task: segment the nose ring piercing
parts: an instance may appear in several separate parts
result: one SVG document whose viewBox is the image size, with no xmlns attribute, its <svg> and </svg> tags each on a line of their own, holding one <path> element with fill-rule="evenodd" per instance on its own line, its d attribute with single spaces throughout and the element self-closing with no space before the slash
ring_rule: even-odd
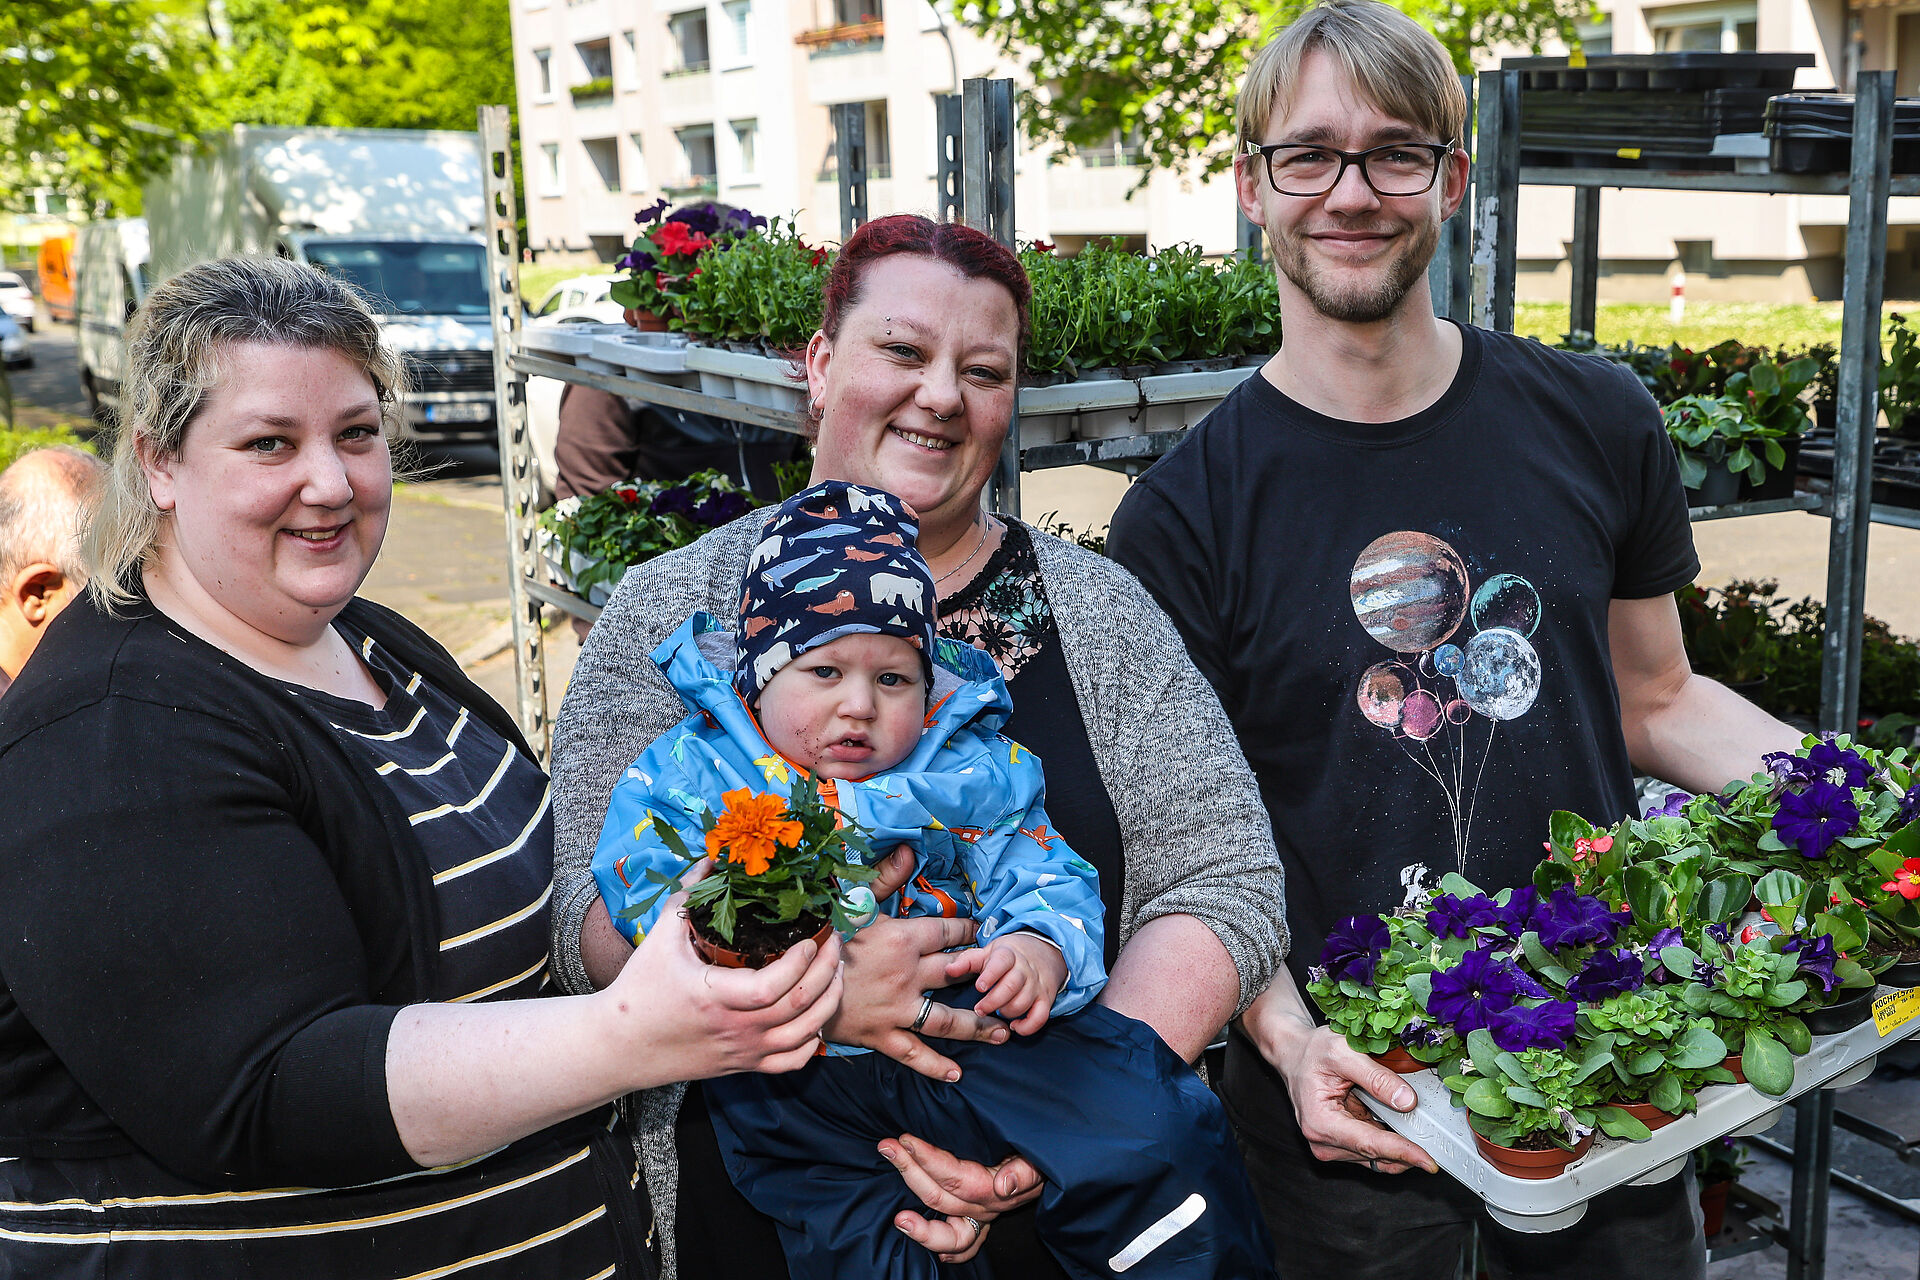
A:
<svg viewBox="0 0 1920 1280">
<path fill-rule="evenodd" d="M 936 413 L 932 415 L 936 421 L 945 422 L 952 420 L 955 414 L 941 415 Z"/>
</svg>

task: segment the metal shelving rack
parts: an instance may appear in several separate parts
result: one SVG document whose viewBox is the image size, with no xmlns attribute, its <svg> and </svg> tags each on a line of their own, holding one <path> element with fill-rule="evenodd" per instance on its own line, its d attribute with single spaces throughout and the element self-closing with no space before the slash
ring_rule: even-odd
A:
<svg viewBox="0 0 1920 1280">
<path fill-rule="evenodd" d="M 1473 322 L 1502 331 L 1512 330 L 1519 187 L 1526 185 L 1574 187 L 1575 197 L 1570 265 L 1573 284 L 1569 328 L 1592 332 L 1596 308 L 1600 192 L 1605 187 L 1786 194 L 1836 194 L 1850 198 L 1845 260 L 1834 479 L 1827 493 L 1693 510 L 1696 521 L 1804 509 L 1832 518 L 1820 724 L 1822 731 L 1841 732 L 1857 722 L 1869 528 L 1886 510 L 1870 508 L 1872 446 L 1877 409 L 1880 324 L 1889 195 L 1920 194 L 1920 177 L 1891 178 L 1894 73 L 1860 72 L 1849 174 L 1792 174 L 1523 166 L 1519 157 L 1521 71 L 1507 70 L 1480 74 L 1472 266 Z M 1836 1101 L 1831 1090 L 1816 1090 L 1797 1101 L 1791 1204 L 1784 1224 L 1770 1223 L 1765 1233 L 1786 1249 L 1788 1280 L 1823 1280 Z"/>
</svg>

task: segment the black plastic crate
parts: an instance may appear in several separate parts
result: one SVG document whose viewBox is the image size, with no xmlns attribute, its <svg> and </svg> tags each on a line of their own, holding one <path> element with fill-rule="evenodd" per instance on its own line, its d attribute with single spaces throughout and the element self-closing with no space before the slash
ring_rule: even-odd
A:
<svg viewBox="0 0 1920 1280">
<path fill-rule="evenodd" d="M 1794 173 L 1843 172 L 1850 168 L 1854 107 L 1854 95 L 1834 92 L 1781 94 L 1769 99 L 1765 112 L 1764 131 L 1770 139 L 1770 165 L 1776 172 Z M 1892 171 L 1902 174 L 1920 172 L 1920 98 L 1902 98 L 1895 101 Z"/>
<path fill-rule="evenodd" d="M 1702 91 L 1719 88 L 1749 88 L 1791 90 L 1797 69 L 1815 65 L 1812 53 L 1729 53 L 1685 52 L 1657 54 L 1611 54 L 1586 57 L 1584 66 L 1572 66 L 1568 57 L 1503 58 L 1502 69 L 1522 71 L 1522 90 L 1614 91 L 1619 90 L 1673 90 Z"/>
</svg>

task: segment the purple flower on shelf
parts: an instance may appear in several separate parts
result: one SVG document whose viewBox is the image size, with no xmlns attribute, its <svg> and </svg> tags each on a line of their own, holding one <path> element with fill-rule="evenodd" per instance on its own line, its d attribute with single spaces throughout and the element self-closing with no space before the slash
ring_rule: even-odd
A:
<svg viewBox="0 0 1920 1280">
<path fill-rule="evenodd" d="M 1379 957 L 1389 944 L 1390 936 L 1386 922 L 1377 915 L 1355 915 L 1343 918 L 1330 930 L 1321 954 L 1321 963 L 1334 980 L 1350 977 L 1363 984 L 1371 985 Z"/>
<path fill-rule="evenodd" d="M 1831 741 L 1822 740 L 1808 752 L 1807 763 L 1811 774 L 1818 779 L 1849 790 L 1867 785 L 1873 777 L 1873 767 L 1853 750 L 1841 748 Z"/>
<path fill-rule="evenodd" d="M 691 518 L 696 522 L 716 528 L 742 516 L 753 509 L 751 500 L 744 494 L 736 491 L 715 491 L 691 511 Z"/>
<path fill-rule="evenodd" d="M 669 202 L 664 198 L 660 198 L 653 204 L 637 212 L 634 219 L 636 223 L 644 226 L 660 220 L 669 206 Z"/>
<path fill-rule="evenodd" d="M 1831 992 L 1839 982 L 1833 970 L 1840 957 L 1830 935 L 1822 935 L 1810 939 L 1797 936 L 1788 940 L 1782 951 L 1798 954 L 1798 972 L 1820 983 L 1823 992 Z"/>
<path fill-rule="evenodd" d="M 763 216 L 755 215 L 743 208 L 734 208 L 728 212 L 722 222 L 722 229 L 743 233 L 768 225 L 768 220 Z"/>
<path fill-rule="evenodd" d="M 1920 818 L 1920 782 L 1917 782 L 1906 791 L 1899 804 L 1893 822 L 1894 827 L 1901 827 Z"/>
<path fill-rule="evenodd" d="M 1668 794 L 1660 804 L 1650 807 L 1644 815 L 1647 820 L 1663 817 L 1682 817 L 1682 809 L 1695 797 L 1683 791 L 1675 790 Z"/>
<path fill-rule="evenodd" d="M 1445 1042 L 1450 1034 L 1448 1027 L 1420 1019 L 1414 1019 L 1398 1034 L 1402 1045 L 1408 1048 L 1427 1048 L 1436 1047 Z"/>
<path fill-rule="evenodd" d="M 1466 939 L 1474 929 L 1492 927 L 1500 923 L 1500 910 L 1490 898 L 1481 893 L 1462 898 L 1449 894 L 1441 894 L 1432 899 L 1426 918 L 1427 925 L 1436 937 L 1452 936 Z"/>
<path fill-rule="evenodd" d="M 661 517 L 676 515 L 692 518 L 695 507 L 694 490 L 688 485 L 675 485 L 662 490 L 654 498 L 649 509 L 652 516 Z"/>
<path fill-rule="evenodd" d="M 1507 1008 L 1521 997 L 1544 998 L 1547 993 L 1534 979 L 1513 965 L 1499 960 L 1485 948 L 1465 953 L 1454 968 L 1433 973 L 1427 1010 L 1435 1017 L 1449 1023 L 1462 1035 L 1488 1025 L 1488 1016 L 1495 1010 Z"/>
<path fill-rule="evenodd" d="M 1496 1045 L 1507 1052 L 1519 1053 L 1529 1048 L 1563 1049 L 1574 1032 L 1577 1006 L 1571 1001 L 1548 1001 L 1537 1005 L 1514 1005 L 1490 1012 L 1488 1019 L 1488 1028 Z"/>
<path fill-rule="evenodd" d="M 1693 971 L 1688 977 L 1690 981 L 1702 986 L 1711 987 L 1718 982 L 1723 971 L 1721 966 L 1714 964 L 1707 959 L 1701 958 L 1696 961 Z"/>
<path fill-rule="evenodd" d="M 616 261 L 616 267 L 630 272 L 653 271 L 657 269 L 657 261 L 653 256 L 636 248 Z"/>
<path fill-rule="evenodd" d="M 1638 990 L 1645 982 L 1642 962 L 1633 952 L 1625 950 L 1602 950 L 1594 953 L 1580 970 L 1567 984 L 1567 993 L 1574 1000 L 1585 1003 L 1596 1003 L 1611 996 Z"/>
<path fill-rule="evenodd" d="M 1631 920 L 1631 911 L 1612 911 L 1603 900 L 1580 892 L 1570 884 L 1555 888 L 1533 921 L 1543 946 L 1556 950 L 1586 945 L 1610 945 L 1622 927 Z"/>
<path fill-rule="evenodd" d="M 1814 780 L 1801 792 L 1783 792 L 1771 826 L 1785 842 L 1795 847 L 1801 855 L 1809 859 L 1822 858 L 1835 841 L 1853 832 L 1859 824 L 1859 813 L 1848 789 L 1823 780 Z"/>
<path fill-rule="evenodd" d="M 723 215 L 721 206 L 709 202 L 684 207 L 669 216 L 665 221 L 682 223 L 691 231 L 711 236 L 721 228 Z"/>
<path fill-rule="evenodd" d="M 1732 929 L 1729 923 L 1717 923 L 1706 926 L 1705 933 L 1710 937 L 1724 946 L 1730 946 L 1732 942 Z"/>
<path fill-rule="evenodd" d="M 1657 932 L 1644 948 L 1644 954 L 1658 960 L 1660 953 L 1665 947 L 1684 944 L 1683 931 L 1676 927 L 1668 927 Z M 1678 975 L 1669 970 L 1661 962 L 1647 977 L 1656 984 L 1664 984 L 1682 980 L 1685 975 Z"/>
</svg>

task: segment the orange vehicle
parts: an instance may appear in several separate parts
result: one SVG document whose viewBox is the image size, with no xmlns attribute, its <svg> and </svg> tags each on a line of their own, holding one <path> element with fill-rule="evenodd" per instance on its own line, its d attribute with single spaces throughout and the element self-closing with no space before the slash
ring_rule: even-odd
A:
<svg viewBox="0 0 1920 1280">
<path fill-rule="evenodd" d="M 74 238 L 71 233 L 46 238 L 40 246 L 37 263 L 40 295 L 53 321 L 70 324 L 75 316 L 75 295 L 73 265 Z"/>
</svg>

